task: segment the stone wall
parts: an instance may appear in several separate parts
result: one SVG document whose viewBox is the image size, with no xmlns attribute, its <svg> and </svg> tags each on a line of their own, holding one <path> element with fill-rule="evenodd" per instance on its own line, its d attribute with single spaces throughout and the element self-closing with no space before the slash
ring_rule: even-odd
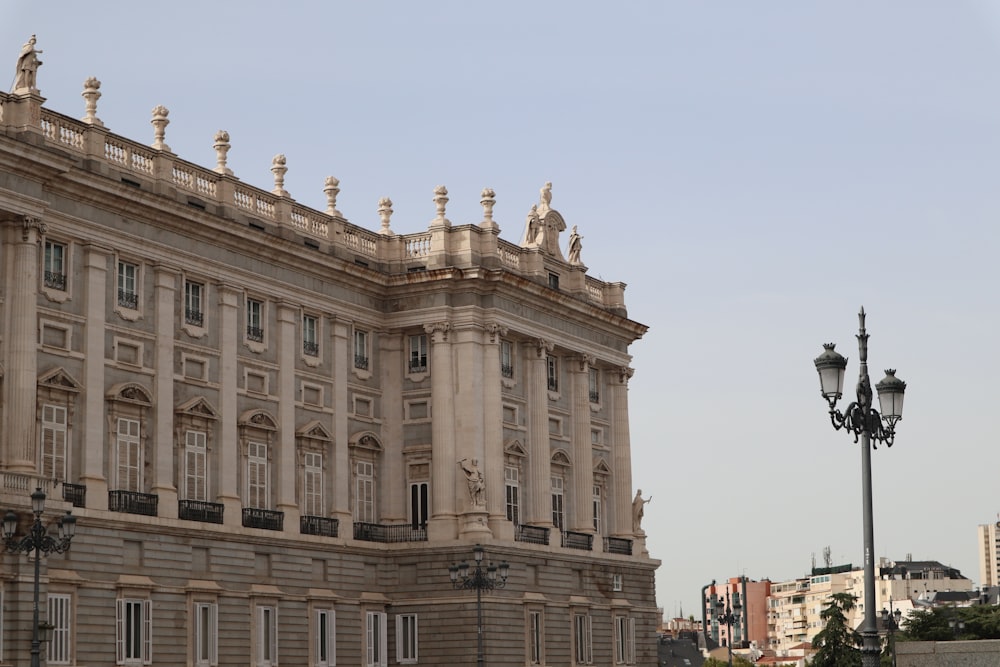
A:
<svg viewBox="0 0 1000 667">
<path fill-rule="evenodd" d="M 923 641 L 915 642 L 898 642 L 897 647 L 897 667 L 994 667 L 1000 664 L 1000 640 L 981 640 L 979 641 L 962 641 L 940 642 Z"/>
</svg>

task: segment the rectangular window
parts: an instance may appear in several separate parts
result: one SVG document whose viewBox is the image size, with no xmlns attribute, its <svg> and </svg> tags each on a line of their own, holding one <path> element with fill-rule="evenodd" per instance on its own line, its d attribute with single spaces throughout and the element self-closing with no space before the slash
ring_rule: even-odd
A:
<svg viewBox="0 0 1000 667">
<path fill-rule="evenodd" d="M 46 664 L 72 664 L 71 646 L 71 596 L 64 594 L 48 594 L 47 599 L 47 619 L 52 628 L 51 638 L 47 646 Z"/>
<path fill-rule="evenodd" d="M 116 607 L 116 663 L 122 665 L 152 664 L 152 643 L 151 630 L 152 626 L 151 611 L 151 601 L 147 599 L 118 599 Z"/>
<path fill-rule="evenodd" d="M 138 266 L 134 264 L 122 261 L 118 261 L 118 267 L 117 284 L 118 304 L 119 306 L 135 310 L 138 306 L 137 282 L 138 270 Z"/>
<path fill-rule="evenodd" d="M 194 662 L 197 667 L 210 667 L 218 664 L 218 658 L 217 603 L 197 602 L 194 606 Z"/>
<path fill-rule="evenodd" d="M 314 630 L 315 634 L 315 667 L 332 667 L 336 665 L 335 622 L 335 611 L 331 609 L 317 609 L 314 616 L 315 622 Z"/>
<path fill-rule="evenodd" d="M 528 650 L 528 658 L 529 664 L 542 664 L 543 652 L 543 640 L 542 615 L 540 611 L 529 611 L 529 617 L 528 640 L 527 646 Z"/>
<path fill-rule="evenodd" d="M 323 454 L 315 452 L 304 452 L 303 486 L 303 513 L 308 516 L 325 516 L 323 497 Z"/>
<path fill-rule="evenodd" d="M 142 463 L 140 435 L 140 421 L 131 419 L 119 418 L 117 422 L 116 459 L 117 463 L 116 490 L 140 492 L 142 488 Z"/>
<path fill-rule="evenodd" d="M 387 643 L 386 614 L 382 612 L 366 612 L 366 656 L 365 667 L 387 667 Z"/>
<path fill-rule="evenodd" d="M 592 502 L 593 504 L 593 524 L 595 532 L 598 536 L 602 535 L 601 529 L 602 525 L 602 500 L 601 487 L 594 485 L 593 490 Z"/>
<path fill-rule="evenodd" d="M 202 327 L 204 322 L 203 311 L 203 304 L 204 286 L 200 283 L 189 281 L 185 281 L 185 323 L 195 326 Z"/>
<path fill-rule="evenodd" d="M 600 373 L 599 369 L 591 367 L 589 370 L 589 399 L 591 403 L 600 403 Z"/>
<path fill-rule="evenodd" d="M 615 664 L 635 664 L 634 632 L 634 619 L 624 616 L 615 616 Z"/>
<path fill-rule="evenodd" d="M 396 616 L 396 652 L 397 662 L 401 664 L 412 664 L 418 662 L 417 616 L 417 614 L 404 614 Z"/>
<path fill-rule="evenodd" d="M 510 341 L 503 340 L 500 344 L 500 360 L 502 376 L 506 378 L 513 378 L 514 371 L 513 364 L 513 347 Z"/>
<path fill-rule="evenodd" d="M 411 527 L 415 529 L 425 527 L 429 518 L 429 484 L 425 482 L 410 483 L 410 509 Z"/>
<path fill-rule="evenodd" d="M 559 289 L 560 279 L 559 275 L 554 273 L 548 273 L 548 283 L 550 288 L 557 290 Z"/>
<path fill-rule="evenodd" d="M 546 360 L 547 374 L 547 389 L 550 391 L 559 391 L 559 376 L 558 359 L 552 356 L 547 356 Z"/>
<path fill-rule="evenodd" d="M 40 451 L 41 475 L 48 479 L 66 480 L 66 474 L 67 408 L 47 404 L 42 406 L 42 415 Z"/>
<path fill-rule="evenodd" d="M 44 251 L 44 283 L 46 287 L 64 292 L 66 285 L 65 251 L 66 247 L 62 244 L 47 240 L 46 239 Z"/>
<path fill-rule="evenodd" d="M 375 519 L 373 463 L 358 460 L 355 466 L 356 487 L 355 504 L 355 521 L 363 523 L 374 523 Z"/>
<path fill-rule="evenodd" d="M 369 366 L 368 333 L 364 331 L 354 330 L 354 367 L 358 369 L 367 370 Z"/>
<path fill-rule="evenodd" d="M 251 508 L 264 509 L 269 509 L 268 490 L 268 474 L 267 445 L 263 443 L 250 441 L 248 445 L 247 476 L 247 506 Z"/>
<path fill-rule="evenodd" d="M 278 645 L 276 608 L 272 606 L 257 605 L 256 644 L 256 654 L 255 667 L 272 667 L 277 665 L 278 655 Z"/>
<path fill-rule="evenodd" d="M 513 466 L 505 466 L 505 498 L 506 514 L 507 520 L 511 521 L 515 526 L 519 524 L 519 471 L 517 467 Z"/>
<path fill-rule="evenodd" d="M 303 348 L 303 354 L 315 357 L 319 355 L 318 328 L 318 320 L 315 316 L 307 315 L 303 315 L 302 322 Z"/>
<path fill-rule="evenodd" d="M 263 319 L 263 303 L 259 300 L 248 298 L 246 304 L 246 336 L 248 340 L 258 342 L 263 342 L 264 338 Z"/>
<path fill-rule="evenodd" d="M 428 364 L 427 353 L 427 337 L 424 333 L 420 335 L 413 335 L 409 337 L 409 371 L 412 373 L 426 372 Z"/>
<path fill-rule="evenodd" d="M 207 501 L 207 456 L 206 433 L 202 431 L 187 430 L 185 434 L 184 467 L 184 481 L 183 498 L 187 500 Z"/>
<path fill-rule="evenodd" d="M 592 627 L 590 614 L 576 614 L 574 617 L 574 652 L 575 664 L 582 665 L 588 665 L 593 663 L 592 631 Z"/>
<path fill-rule="evenodd" d="M 563 479 L 560 477 L 551 477 L 552 506 L 552 521 L 555 527 L 562 530 L 564 525 L 564 496 Z"/>
</svg>

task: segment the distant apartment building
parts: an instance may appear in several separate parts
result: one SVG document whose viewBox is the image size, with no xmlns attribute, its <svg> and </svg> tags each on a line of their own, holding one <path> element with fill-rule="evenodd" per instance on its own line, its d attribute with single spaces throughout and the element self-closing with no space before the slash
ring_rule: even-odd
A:
<svg viewBox="0 0 1000 667">
<path fill-rule="evenodd" d="M 998 545 L 1000 521 L 992 523 L 979 525 L 977 529 L 978 539 L 979 575 L 979 582 L 982 587 L 996 586 L 1000 585 L 1000 577 L 997 572 L 1000 568 L 1000 551 Z"/>
<path fill-rule="evenodd" d="M 765 646 L 768 638 L 767 615 L 767 601 L 770 594 L 771 584 L 769 580 L 755 581 L 743 576 L 731 578 L 722 583 L 713 582 L 706 587 L 703 599 L 704 627 L 707 639 L 722 647 L 746 648 L 752 645 Z M 728 624 L 719 622 L 720 611 L 730 608 L 735 619 L 730 630 Z"/>
</svg>

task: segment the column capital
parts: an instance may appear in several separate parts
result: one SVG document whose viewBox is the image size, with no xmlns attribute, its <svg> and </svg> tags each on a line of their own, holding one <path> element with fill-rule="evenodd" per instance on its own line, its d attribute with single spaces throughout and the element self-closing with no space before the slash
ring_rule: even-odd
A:
<svg viewBox="0 0 1000 667">
<path fill-rule="evenodd" d="M 534 352 L 536 356 L 536 359 L 542 360 L 554 350 L 554 344 L 551 342 L 541 338 L 535 338 L 524 341 L 524 347 L 529 353 Z"/>
<path fill-rule="evenodd" d="M 28 243 L 37 241 L 37 236 L 45 233 L 47 229 L 40 217 L 28 214 L 20 216 L 22 242 Z"/>
<path fill-rule="evenodd" d="M 489 337 L 489 343 L 498 343 L 500 338 L 507 335 L 508 331 L 508 327 L 502 325 L 496 322 L 489 322 L 485 324 L 484 328 Z"/>
<path fill-rule="evenodd" d="M 570 370 L 574 372 L 584 373 L 588 371 L 588 369 L 596 361 L 595 356 L 584 353 L 581 353 L 570 356 L 570 361 L 575 362 L 576 366 L 570 366 Z"/>
<path fill-rule="evenodd" d="M 634 369 L 627 366 L 623 366 L 610 371 L 613 380 L 622 385 L 627 385 L 629 379 L 634 375 Z"/>
<path fill-rule="evenodd" d="M 439 322 L 425 324 L 424 327 L 425 332 L 431 336 L 431 342 L 434 343 L 447 342 L 451 326 L 450 322 L 446 321 L 441 321 Z"/>
</svg>

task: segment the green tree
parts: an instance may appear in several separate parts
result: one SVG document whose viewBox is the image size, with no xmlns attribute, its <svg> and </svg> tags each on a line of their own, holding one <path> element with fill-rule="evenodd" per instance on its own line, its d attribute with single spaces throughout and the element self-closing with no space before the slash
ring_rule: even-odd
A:
<svg viewBox="0 0 1000 667">
<path fill-rule="evenodd" d="M 930 609 L 914 610 L 903 623 L 903 632 L 897 638 L 901 640 L 939 641 L 993 639 L 1000 639 L 1000 607 L 985 605 L 976 605 L 969 607 L 937 607 Z"/>
<path fill-rule="evenodd" d="M 812 644 L 817 651 L 810 663 L 810 667 L 859 667 L 862 663 L 860 647 L 861 643 L 861 635 L 848 624 L 847 615 L 855 608 L 856 597 L 847 593 L 837 593 L 832 595 L 830 600 L 821 613 L 821 619 L 824 623 L 824 629 L 817 634 Z"/>
</svg>

